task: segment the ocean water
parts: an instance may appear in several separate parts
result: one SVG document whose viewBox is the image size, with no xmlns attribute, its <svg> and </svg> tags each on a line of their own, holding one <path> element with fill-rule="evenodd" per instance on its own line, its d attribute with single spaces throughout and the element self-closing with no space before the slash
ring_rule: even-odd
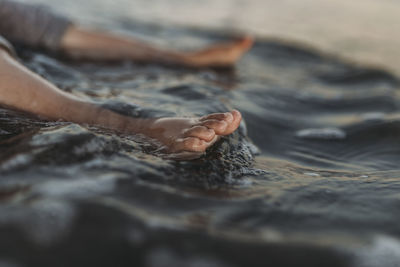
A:
<svg viewBox="0 0 400 267">
<path fill-rule="evenodd" d="M 2 108 L 0 112 L 0 266 L 323 266 L 399 266 L 400 258 L 400 194 L 399 144 L 400 138 L 400 112 L 399 80 L 396 75 L 380 68 L 363 65 L 303 45 L 261 36 L 253 48 L 235 68 L 223 70 L 204 69 L 198 70 L 123 62 L 112 64 L 73 62 L 36 51 L 18 49 L 21 60 L 30 68 L 72 94 L 103 103 L 135 103 L 143 107 L 143 112 L 157 116 L 165 115 L 194 116 L 236 108 L 242 112 L 244 119 L 239 131 L 223 139 L 202 158 L 191 161 L 164 160 L 153 153 L 150 146 L 133 136 L 122 136 L 110 131 L 64 122 L 47 122 L 26 114 Z M 52 5 L 87 25 L 103 27 L 150 41 L 163 46 L 172 46 L 184 49 L 233 38 L 232 29 L 223 32 L 217 24 L 229 24 L 229 20 L 207 25 L 194 26 L 151 19 L 150 13 L 139 13 L 146 8 L 128 11 L 118 8 L 118 3 L 134 7 L 154 8 L 154 16 L 174 4 L 189 12 L 196 12 L 194 1 L 136 1 L 137 5 L 120 0 L 112 3 L 104 0 L 81 2 L 46 1 Z M 233 1 L 232 6 L 244 5 L 242 1 Z M 134 19 L 126 14 L 137 14 Z"/>
</svg>

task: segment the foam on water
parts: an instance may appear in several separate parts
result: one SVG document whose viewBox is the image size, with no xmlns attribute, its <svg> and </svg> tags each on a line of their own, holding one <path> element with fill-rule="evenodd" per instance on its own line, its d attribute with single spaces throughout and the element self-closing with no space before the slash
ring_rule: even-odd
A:
<svg viewBox="0 0 400 267">
<path fill-rule="evenodd" d="M 323 128 L 321 129 L 304 129 L 297 132 L 296 131 L 296 136 L 300 137 L 301 138 L 329 139 L 333 140 L 338 139 L 342 139 L 346 138 L 346 134 L 343 130 L 336 128 Z"/>
</svg>

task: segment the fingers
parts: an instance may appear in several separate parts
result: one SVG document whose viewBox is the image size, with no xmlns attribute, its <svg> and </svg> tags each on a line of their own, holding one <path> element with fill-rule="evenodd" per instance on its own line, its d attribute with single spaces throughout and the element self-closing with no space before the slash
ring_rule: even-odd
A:
<svg viewBox="0 0 400 267">
<path fill-rule="evenodd" d="M 234 110 L 233 111 L 226 113 L 217 113 L 205 116 L 200 119 L 201 123 L 201 125 L 214 130 L 217 135 L 227 135 L 232 133 L 233 132 L 238 128 L 242 118 L 240 111 Z"/>
<path fill-rule="evenodd" d="M 214 137 L 215 135 L 215 131 L 212 129 L 208 128 L 204 126 L 195 126 L 185 131 L 184 135 L 187 137 L 196 137 L 207 142 L 211 141 Z"/>
<path fill-rule="evenodd" d="M 241 48 L 242 49 L 246 51 L 250 49 L 253 46 L 254 42 L 254 38 L 249 36 L 246 36 L 239 40 L 239 45 Z"/>
<path fill-rule="evenodd" d="M 232 115 L 233 119 L 232 123 L 229 124 L 225 130 L 225 131 L 224 135 L 228 135 L 235 131 L 239 126 L 242 119 L 242 116 L 240 112 L 236 110 L 234 110 L 230 112 Z"/>
<path fill-rule="evenodd" d="M 208 142 L 204 142 L 206 146 L 200 146 L 193 147 L 192 145 L 198 143 L 192 139 L 183 139 L 179 140 L 178 147 L 179 145 L 181 149 L 176 152 L 170 154 L 164 157 L 167 158 L 177 160 L 191 160 L 196 159 L 200 157 L 205 153 L 206 149 L 213 145 L 214 143 L 218 141 L 220 137 L 216 135 L 215 135 L 212 141 Z"/>
<path fill-rule="evenodd" d="M 195 137 L 186 137 L 188 138 L 178 139 L 175 145 L 176 151 L 187 151 L 200 152 L 204 152 L 207 148 L 209 145 L 206 141 L 199 139 Z"/>
<path fill-rule="evenodd" d="M 223 120 L 227 122 L 228 124 L 232 122 L 233 120 L 233 115 L 231 113 L 227 112 L 228 113 L 216 113 L 204 116 L 200 118 L 200 121 L 204 121 L 212 119 L 219 120 Z"/>
<path fill-rule="evenodd" d="M 203 121 L 201 124 L 201 125 L 213 130 L 217 135 L 221 135 L 224 134 L 225 131 L 228 126 L 228 123 L 223 120 L 209 119 L 210 120 Z"/>
<path fill-rule="evenodd" d="M 230 134 L 238 128 L 242 118 L 240 111 L 234 110 L 230 112 L 210 114 L 199 119 L 198 124 L 184 131 L 182 137 L 175 140 L 174 141 L 172 146 L 170 146 L 169 153 L 179 153 L 184 152 L 197 153 L 196 157 L 207 150 L 206 149 L 213 145 L 221 136 Z"/>
<path fill-rule="evenodd" d="M 174 146 L 174 151 L 177 151 L 178 153 L 183 152 L 205 152 L 207 148 L 208 148 L 218 141 L 220 137 L 216 135 L 215 135 L 213 139 L 211 141 L 207 142 L 203 140 L 199 139 L 195 137 L 188 137 L 177 140 L 177 141 Z"/>
</svg>

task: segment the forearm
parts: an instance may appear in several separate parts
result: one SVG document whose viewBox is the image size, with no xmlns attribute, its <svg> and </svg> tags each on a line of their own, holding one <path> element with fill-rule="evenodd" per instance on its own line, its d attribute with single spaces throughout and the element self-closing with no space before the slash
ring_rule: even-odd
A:
<svg viewBox="0 0 400 267">
<path fill-rule="evenodd" d="M 81 100 L 70 94 L 65 93 L 44 79 L 30 71 L 19 63 L 6 52 L 0 49 L 0 104 L 35 114 L 50 120 L 57 120 L 68 121 L 83 124 L 96 125 L 121 131 L 124 131 L 129 124 L 130 130 L 135 129 L 135 124 L 137 124 L 137 132 L 140 132 L 139 123 L 132 118 L 125 117 L 100 107 L 95 104 Z"/>
<path fill-rule="evenodd" d="M 79 28 L 75 26 L 71 26 L 64 35 L 61 41 L 61 50 L 72 57 L 80 59 L 103 60 L 122 60 L 124 59 L 133 60 L 137 62 L 148 62 L 171 63 L 182 63 L 185 59 L 184 53 L 166 50 L 155 47 L 130 38 L 109 33 L 93 31 Z"/>
</svg>

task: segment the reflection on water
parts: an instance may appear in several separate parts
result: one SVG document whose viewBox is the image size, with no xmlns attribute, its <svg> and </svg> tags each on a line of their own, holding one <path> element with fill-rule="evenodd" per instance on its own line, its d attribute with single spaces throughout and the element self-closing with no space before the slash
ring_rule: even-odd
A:
<svg viewBox="0 0 400 267">
<path fill-rule="evenodd" d="M 100 129 L 67 123 L 50 123 L 13 111 L 0 108 L 0 263 L 12 266 L 284 266 L 377 266 L 394 266 L 400 255 L 398 236 L 400 171 L 398 165 L 400 131 L 398 81 L 397 77 L 379 69 L 360 67 L 316 52 L 280 42 L 261 39 L 234 70 L 191 70 L 125 62 L 112 65 L 62 61 L 34 51 L 20 51 L 23 62 L 32 69 L 74 94 L 104 103 L 135 103 L 140 105 L 144 114 L 155 116 L 170 114 L 190 116 L 236 108 L 243 112 L 244 122 L 236 133 L 222 140 L 201 159 L 183 162 L 160 159 L 145 142 L 130 136 L 123 136 Z M 211 31 L 163 27 L 157 29 L 119 16 L 114 10 L 108 15 L 114 18 L 112 28 L 149 36 L 159 43 L 179 43 L 182 47 L 224 39 L 221 34 Z M 67 7 L 77 10 L 76 4 L 68 2 Z"/>
</svg>

